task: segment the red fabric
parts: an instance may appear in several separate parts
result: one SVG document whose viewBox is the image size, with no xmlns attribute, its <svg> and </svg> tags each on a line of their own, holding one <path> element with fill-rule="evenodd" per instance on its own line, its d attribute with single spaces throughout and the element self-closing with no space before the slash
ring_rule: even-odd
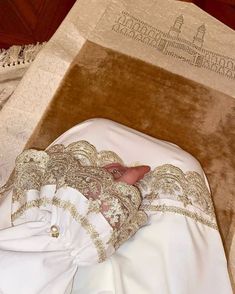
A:
<svg viewBox="0 0 235 294">
<path fill-rule="evenodd" d="M 216 18 L 233 29 L 235 29 L 235 0 L 195 0 L 191 2 L 193 2 L 202 9 Z"/>
</svg>

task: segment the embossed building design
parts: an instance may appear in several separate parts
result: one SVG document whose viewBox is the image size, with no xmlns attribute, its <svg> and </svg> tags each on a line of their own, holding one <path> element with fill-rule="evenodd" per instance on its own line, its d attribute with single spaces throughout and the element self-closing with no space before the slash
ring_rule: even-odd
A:
<svg viewBox="0 0 235 294">
<path fill-rule="evenodd" d="M 184 24 L 184 19 L 183 14 L 177 17 L 167 33 L 164 32 L 146 23 L 124 11 L 123 11 L 116 21 L 112 28 L 112 30 L 136 41 L 144 43 L 148 46 L 156 48 L 161 53 L 178 59 L 191 65 L 204 68 L 217 73 L 231 79 L 235 79 L 235 59 L 220 54 L 203 48 L 206 32 L 206 26 L 203 24 L 198 27 L 192 41 L 189 41 L 180 37 L 181 31 Z"/>
</svg>

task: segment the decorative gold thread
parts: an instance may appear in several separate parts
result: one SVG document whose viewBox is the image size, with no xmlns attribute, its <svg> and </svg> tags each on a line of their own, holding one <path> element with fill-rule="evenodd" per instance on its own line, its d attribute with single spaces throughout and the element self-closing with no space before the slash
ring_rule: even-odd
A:
<svg viewBox="0 0 235 294">
<path fill-rule="evenodd" d="M 136 187 L 120 182 L 115 182 L 113 176 L 101 166 L 114 162 L 122 163 L 120 157 L 113 152 L 109 151 L 104 151 L 98 152 L 94 146 L 85 141 L 78 141 L 72 143 L 66 147 L 60 144 L 52 146 L 45 151 L 30 150 L 26 150 L 17 157 L 15 170 L 15 174 L 13 188 L 13 201 L 20 207 L 25 207 L 27 200 L 26 191 L 34 190 L 39 191 L 43 186 L 50 185 L 55 185 L 56 191 L 62 187 L 70 187 L 82 193 L 88 200 L 88 215 L 91 213 L 102 213 L 104 217 L 115 232 L 116 240 L 112 237 L 112 244 L 116 249 L 118 244 L 123 243 L 126 239 L 121 240 L 121 236 L 128 238 L 135 233 L 141 225 L 139 214 L 144 213 L 139 211 L 140 204 L 142 199 L 139 191 Z M 16 219 L 17 213 L 12 216 Z"/>
<path fill-rule="evenodd" d="M 215 222 L 215 217 L 213 205 L 210 193 L 206 185 L 205 181 L 199 173 L 191 171 L 185 173 L 179 168 L 175 166 L 169 164 L 165 164 L 156 168 L 151 172 L 146 175 L 137 185 L 142 194 L 143 200 L 143 205 L 146 206 L 156 204 L 156 201 L 166 199 L 172 200 L 183 204 L 185 208 L 188 207 L 194 207 L 200 211 L 203 214 L 210 218 L 211 222 Z"/>
<path fill-rule="evenodd" d="M 22 206 L 14 213 L 12 215 L 12 221 L 14 221 L 23 214 L 28 209 L 37 207 L 37 208 L 48 205 L 52 205 L 61 208 L 66 211 L 68 211 L 74 220 L 80 223 L 83 228 L 88 232 L 97 250 L 99 261 L 100 262 L 104 261 L 106 259 L 106 255 L 105 250 L 103 243 L 99 237 L 98 233 L 85 216 L 81 216 L 78 212 L 75 205 L 68 201 L 65 201 L 55 197 L 51 199 L 45 197 L 39 199 L 33 200 L 26 203 Z"/>
<path fill-rule="evenodd" d="M 5 193 L 12 189 L 14 182 L 15 175 L 15 171 L 14 169 L 7 181 L 4 185 L 0 187 L 0 200 L 4 195 Z"/>
<path fill-rule="evenodd" d="M 137 18 L 125 11 L 122 12 L 115 21 L 112 26 L 112 31 L 123 35 L 127 38 L 130 38 L 137 42 L 141 42 L 147 46 L 155 49 L 165 55 L 175 58 L 192 66 L 200 67 L 214 72 L 217 74 L 222 75 L 228 79 L 235 79 L 235 59 L 204 48 L 204 40 L 206 33 L 206 28 L 204 24 L 198 27 L 192 40 L 187 40 L 184 38 L 180 37 L 181 32 L 181 28 L 183 24 L 183 15 L 177 17 L 167 33 Z"/>
<path fill-rule="evenodd" d="M 170 164 L 166 164 L 158 167 L 154 170 L 146 175 L 137 185 L 138 189 L 125 183 L 115 182 L 111 174 L 101 167 L 106 164 L 114 162 L 122 163 L 121 158 L 113 152 L 109 151 L 104 151 L 98 152 L 94 146 L 85 141 L 79 141 L 71 144 L 66 147 L 62 145 L 55 145 L 49 148 L 45 151 L 27 150 L 17 157 L 13 183 L 13 202 L 16 202 L 21 208 L 11 215 L 13 222 L 26 210 L 30 208 L 31 202 L 27 202 L 25 192 L 32 189 L 38 190 L 45 185 L 55 185 L 57 190 L 62 187 L 68 186 L 77 190 L 83 194 L 88 200 L 88 213 L 102 213 L 110 225 L 113 229 L 113 234 L 109 242 L 116 248 L 138 230 L 147 220 L 147 216 L 143 212 L 143 208 L 148 208 L 147 212 L 152 207 L 161 207 L 157 205 L 154 205 L 158 199 L 167 199 L 175 201 L 184 205 L 182 209 L 172 206 L 161 206 L 163 211 L 176 212 L 195 219 L 195 220 L 211 227 L 216 227 L 215 217 L 211 197 L 204 180 L 198 173 L 190 171 L 185 173 L 179 168 Z M 64 209 L 70 210 L 71 215 L 76 213 L 76 208 L 73 208 L 64 203 Z M 201 216 L 192 212 L 187 207 L 195 207 L 203 215 Z M 41 206 L 43 202 L 39 199 L 34 201 L 34 205 L 37 207 Z M 56 196 L 53 200 L 54 205 L 62 205 L 63 201 L 60 199 L 60 204 L 56 204 Z M 141 195 L 144 197 L 140 211 Z M 86 224 L 87 230 L 90 224 Z M 8 190 L 11 186 L 7 185 Z"/>
<path fill-rule="evenodd" d="M 145 211 L 150 211 L 161 212 L 166 213 L 167 212 L 179 214 L 193 219 L 198 222 L 202 223 L 202 224 L 207 226 L 216 230 L 218 230 L 217 224 L 207 220 L 198 214 L 185 209 L 174 206 L 162 205 L 142 205 L 141 208 Z"/>
</svg>

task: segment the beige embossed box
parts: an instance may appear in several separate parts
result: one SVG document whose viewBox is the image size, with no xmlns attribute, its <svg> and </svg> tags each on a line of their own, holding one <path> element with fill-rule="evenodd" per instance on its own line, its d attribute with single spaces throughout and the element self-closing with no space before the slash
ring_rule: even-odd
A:
<svg viewBox="0 0 235 294">
<path fill-rule="evenodd" d="M 194 155 L 201 163 L 210 182 L 217 218 L 231 270 L 234 268 L 234 237 L 235 213 L 233 194 L 234 189 L 235 149 L 234 135 L 235 119 L 235 32 L 230 29 L 192 4 L 169 0 L 164 1 L 154 0 L 91 1 L 79 0 L 52 40 L 46 45 L 18 88 L 11 100 L 6 104 L 0 117 L 0 135 L 5 141 L 0 147 L 1 165 L 6 167 L 6 176 L 12 166 L 16 154 L 22 150 L 27 142 L 28 147 L 44 148 L 63 132 L 77 123 L 92 117 L 105 117 L 131 127 L 155 137 L 175 143 Z"/>
</svg>

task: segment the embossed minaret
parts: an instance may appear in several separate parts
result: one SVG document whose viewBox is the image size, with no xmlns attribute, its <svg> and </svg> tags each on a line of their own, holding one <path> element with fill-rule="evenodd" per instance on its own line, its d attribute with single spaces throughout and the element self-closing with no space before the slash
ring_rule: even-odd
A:
<svg viewBox="0 0 235 294">
<path fill-rule="evenodd" d="M 204 38 L 206 30 L 206 28 L 204 24 L 200 26 L 199 26 L 197 30 L 197 32 L 193 39 L 193 44 L 200 48 L 202 48 L 203 42 L 204 42 Z"/>
<path fill-rule="evenodd" d="M 177 17 L 175 21 L 173 27 L 172 25 L 168 33 L 170 35 L 168 36 L 174 37 L 178 37 L 181 32 L 181 28 L 184 22 L 184 20 L 183 15 L 181 15 Z"/>
</svg>

